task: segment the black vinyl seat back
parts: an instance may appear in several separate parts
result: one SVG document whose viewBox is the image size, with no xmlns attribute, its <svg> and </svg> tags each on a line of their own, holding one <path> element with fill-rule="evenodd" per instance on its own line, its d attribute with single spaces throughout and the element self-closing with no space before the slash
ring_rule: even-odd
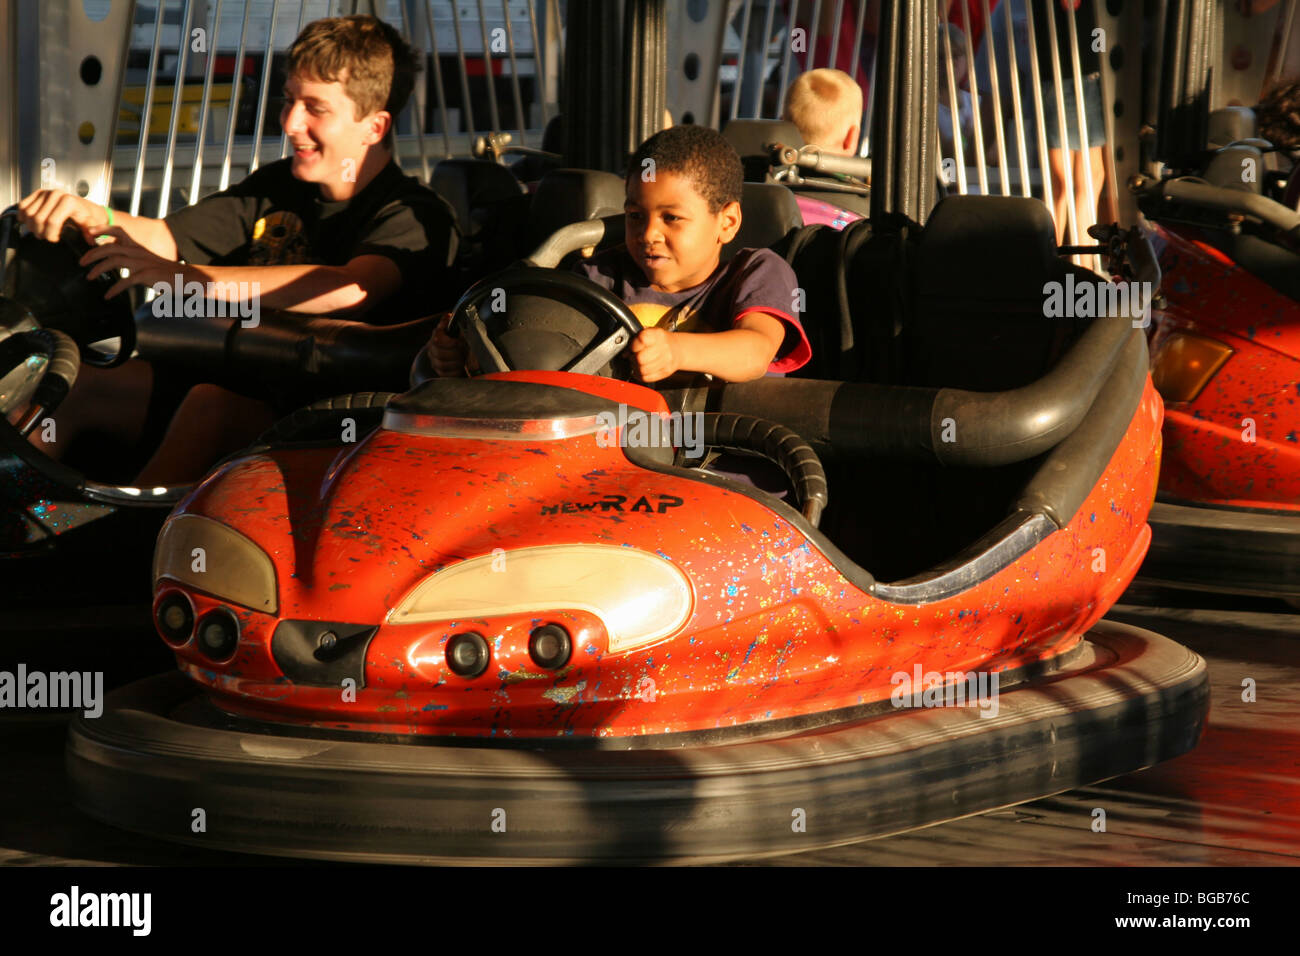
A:
<svg viewBox="0 0 1300 956">
<path fill-rule="evenodd" d="M 745 170 L 745 181 L 759 183 L 770 182 L 771 157 L 766 145 L 776 142 L 796 148 L 804 147 L 805 142 L 799 130 L 792 122 L 772 119 L 732 119 L 722 128 L 722 135 L 736 150 L 740 156 Z"/>
<path fill-rule="evenodd" d="M 515 247 L 528 213 L 529 197 L 526 189 L 507 167 L 486 160 L 447 159 L 437 163 L 432 174 L 431 187 L 450 204 L 455 213 L 462 241 L 458 263 L 469 280 L 505 266 L 516 257 Z"/>
<path fill-rule="evenodd" d="M 1222 187 L 1260 194 L 1266 168 L 1265 155 L 1257 145 L 1237 142 L 1219 149 L 1211 156 L 1202 176 L 1208 183 Z"/>
<path fill-rule="evenodd" d="M 439 162 L 433 170 L 431 187 L 451 205 L 463 235 L 470 239 L 479 235 L 486 221 L 484 212 L 503 202 L 516 199 L 527 191 L 508 168 L 497 163 L 483 160 L 449 159 Z"/>
<path fill-rule="evenodd" d="M 1257 117 L 1252 108 L 1245 106 L 1230 106 L 1210 111 L 1208 116 L 1207 131 L 1207 144 L 1209 149 L 1217 149 L 1239 141 L 1252 138 L 1257 135 Z"/>
<path fill-rule="evenodd" d="M 621 177 L 605 171 L 573 169 L 558 169 L 547 173 L 538 184 L 532 199 L 527 235 L 529 251 L 535 248 L 550 235 L 565 225 L 590 219 L 621 215 L 624 209 L 625 183 Z M 615 238 L 614 244 L 621 240 L 621 236 Z"/>
<path fill-rule="evenodd" d="M 904 331 L 904 378 L 908 385 L 961 388 L 977 391 L 1000 391 L 1025 386 L 1047 373 L 1088 320 L 1046 316 L 1047 283 L 1061 283 L 1063 302 L 1070 288 L 1065 276 L 1072 270 L 1057 254 L 1054 224 L 1045 206 L 1037 200 L 1020 197 L 950 196 L 936 205 L 915 248 L 912 275 L 914 308 Z M 1081 268 L 1075 272 L 1075 283 L 1100 279 Z"/>
<path fill-rule="evenodd" d="M 802 215 L 793 193 L 782 185 L 746 182 L 743 187 L 741 205 L 741 226 L 735 238 L 721 249 L 721 261 L 727 261 L 743 248 L 772 248 L 784 256 L 784 246 L 803 224 Z"/>
</svg>

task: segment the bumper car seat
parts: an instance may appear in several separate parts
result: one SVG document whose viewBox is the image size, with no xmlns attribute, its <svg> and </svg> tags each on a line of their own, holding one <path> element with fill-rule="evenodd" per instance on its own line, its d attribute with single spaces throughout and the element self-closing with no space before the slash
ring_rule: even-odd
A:
<svg viewBox="0 0 1300 956">
<path fill-rule="evenodd" d="M 777 184 L 747 182 L 743 185 L 741 202 L 742 222 L 736 237 L 721 249 L 721 260 L 727 261 L 743 248 L 770 248 L 784 256 L 787 244 L 804 222 L 794 195 L 788 188 Z"/>
<path fill-rule="evenodd" d="M 566 225 L 590 219 L 622 215 L 625 197 L 625 183 L 621 177 L 606 171 L 574 169 L 557 169 L 545 174 L 537 186 L 531 204 L 527 235 L 528 251 L 534 249 L 557 230 Z M 621 237 L 611 237 L 606 244 L 616 244 L 621 241 Z"/>
<path fill-rule="evenodd" d="M 502 268 L 515 258 L 515 238 L 520 234 L 529 204 L 528 190 L 508 168 L 494 162 L 451 158 L 438 163 L 433 172 L 431 187 L 452 206 L 462 238 L 459 265 L 469 278 L 476 278 L 496 269 Z"/>
</svg>

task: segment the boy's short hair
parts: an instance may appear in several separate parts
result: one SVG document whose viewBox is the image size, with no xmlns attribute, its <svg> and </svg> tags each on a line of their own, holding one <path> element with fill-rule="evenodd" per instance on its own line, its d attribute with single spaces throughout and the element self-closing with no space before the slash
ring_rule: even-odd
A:
<svg viewBox="0 0 1300 956">
<path fill-rule="evenodd" d="M 1255 108 L 1258 134 L 1275 146 L 1290 148 L 1300 147 L 1300 77 L 1292 77 L 1273 86 L 1263 97 Z"/>
<path fill-rule="evenodd" d="M 653 161 L 654 172 L 668 172 L 686 177 L 706 202 L 711 213 L 716 214 L 727 204 L 741 201 L 744 177 L 743 167 L 738 153 L 718 132 L 704 126 L 682 125 L 662 130 L 644 141 L 634 155 L 629 166 L 628 177 L 642 174 L 647 159 Z"/>
<path fill-rule="evenodd" d="M 829 68 L 819 68 L 800 74 L 787 90 L 782 118 L 795 124 L 803 135 L 806 143 L 824 146 L 842 138 L 847 127 L 861 123 L 863 101 L 861 88 L 853 78 L 843 71 Z"/>
<path fill-rule="evenodd" d="M 341 80 L 346 94 L 355 104 L 355 120 L 384 109 L 395 119 L 405 105 L 413 88 L 417 61 L 411 48 L 394 28 L 376 17 L 365 15 L 352 15 L 316 20 L 306 26 L 288 51 L 287 75 L 299 74 L 327 83 Z"/>
</svg>

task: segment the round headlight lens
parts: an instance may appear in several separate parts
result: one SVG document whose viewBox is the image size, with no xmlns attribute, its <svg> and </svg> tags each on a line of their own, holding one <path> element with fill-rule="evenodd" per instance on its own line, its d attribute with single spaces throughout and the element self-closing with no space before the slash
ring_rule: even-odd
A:
<svg viewBox="0 0 1300 956">
<path fill-rule="evenodd" d="M 556 670 L 568 663 L 571 655 L 572 643 L 568 633 L 563 627 L 555 624 L 546 624 L 534 629 L 530 634 L 529 651 L 531 658 L 539 667 L 549 670 Z"/>
<path fill-rule="evenodd" d="M 233 614 L 228 609 L 220 608 L 204 615 L 199 621 L 197 631 L 198 647 L 203 655 L 216 662 L 227 660 L 233 656 L 238 643 L 239 630 L 238 623 Z"/>
<path fill-rule="evenodd" d="M 486 639 L 476 632 L 466 632 L 452 636 L 447 643 L 446 655 L 449 668 L 459 676 L 469 678 L 477 677 L 486 671 L 490 658 L 490 652 Z"/>
<path fill-rule="evenodd" d="M 184 594 L 174 591 L 164 597 L 159 603 L 155 612 L 155 623 L 164 640 L 175 646 L 185 645 L 193 635 L 195 617 L 191 604 Z"/>
</svg>

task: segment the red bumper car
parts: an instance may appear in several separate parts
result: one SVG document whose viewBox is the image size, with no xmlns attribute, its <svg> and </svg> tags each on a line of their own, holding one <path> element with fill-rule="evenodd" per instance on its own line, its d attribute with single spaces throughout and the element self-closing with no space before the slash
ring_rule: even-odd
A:
<svg viewBox="0 0 1300 956">
<path fill-rule="evenodd" d="M 1220 165 L 1241 177 L 1242 161 L 1260 163 L 1259 140 L 1224 148 L 1206 174 L 1213 181 L 1180 179 L 1136 184 L 1144 212 L 1155 224 L 1167 301 L 1154 312 L 1150 343 L 1155 384 L 1165 400 L 1164 455 L 1158 499 L 1150 517 L 1154 538 L 1142 578 L 1167 585 L 1277 597 L 1300 603 L 1300 215 L 1247 185 L 1217 185 L 1210 174 Z"/>
<path fill-rule="evenodd" d="M 937 385 L 919 370 L 912 385 L 782 379 L 658 392 L 597 373 L 619 373 L 617 354 L 639 326 L 621 302 L 578 277 L 523 267 L 470 290 L 457 318 L 487 375 L 471 380 L 427 380 L 402 396 L 355 396 L 294 415 L 263 443 L 221 465 L 175 509 L 160 534 L 154 565 L 154 617 L 181 670 L 119 690 L 101 718 L 74 723 L 67 759 L 79 805 L 108 823 L 174 840 L 266 853 L 369 860 L 718 860 L 844 844 L 1024 801 L 1150 765 L 1194 747 L 1209 708 L 1205 663 L 1191 651 L 1147 631 L 1100 620 L 1143 561 L 1160 447 L 1161 402 L 1149 381 L 1145 340 L 1126 319 L 1096 319 L 995 392 Z M 1064 275 L 1041 205 L 1023 200 L 947 199 L 913 241 L 917 268 L 979 243 L 971 223 L 999 222 L 1003 251 L 1037 256 L 1025 269 Z M 1021 362 L 1010 332 L 1042 328 L 1039 273 L 1018 304 L 972 259 L 988 288 L 920 295 L 913 308 L 918 344 L 943 327 L 976 324 L 992 350 L 967 360 Z M 918 530 L 951 513 L 963 543 L 928 554 L 912 573 L 882 581 L 860 562 L 866 540 L 905 513 Z M 791 503 L 706 469 L 685 455 L 696 423 L 703 443 L 767 457 L 788 476 Z M 866 501 L 875 472 L 955 477 L 941 496 L 919 478 L 893 501 Z M 569 227 L 550 252 L 593 246 L 608 223 Z M 496 289 L 505 289 L 509 313 L 478 309 Z"/>
</svg>

